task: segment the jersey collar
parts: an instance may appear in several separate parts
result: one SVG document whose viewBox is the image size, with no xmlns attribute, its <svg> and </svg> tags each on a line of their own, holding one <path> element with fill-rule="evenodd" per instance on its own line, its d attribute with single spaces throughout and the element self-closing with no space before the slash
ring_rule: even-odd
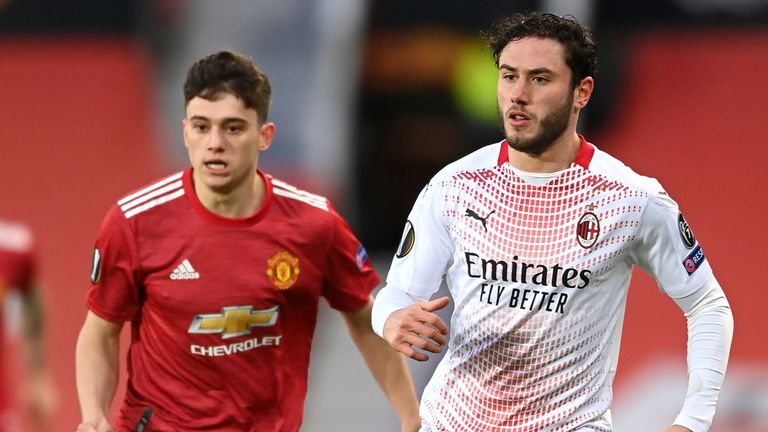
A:
<svg viewBox="0 0 768 432">
<path fill-rule="evenodd" d="M 221 216 L 214 213 L 207 209 L 201 202 L 195 192 L 192 174 L 192 167 L 188 167 L 185 171 L 183 177 L 183 187 L 188 201 L 199 216 L 207 221 L 221 226 L 237 228 L 250 226 L 256 223 L 265 216 L 271 203 L 273 195 L 271 177 L 257 168 L 257 175 L 261 176 L 264 181 L 265 187 L 265 196 L 261 208 L 254 214 L 250 216 L 242 218 L 230 218 Z"/>
<path fill-rule="evenodd" d="M 579 134 L 579 136 L 581 143 L 579 151 L 573 164 L 580 166 L 585 169 L 588 169 L 595 152 L 595 147 L 590 143 L 586 139 L 583 135 Z M 497 165 L 500 166 L 509 161 L 508 142 L 506 139 L 501 142 Z"/>
</svg>

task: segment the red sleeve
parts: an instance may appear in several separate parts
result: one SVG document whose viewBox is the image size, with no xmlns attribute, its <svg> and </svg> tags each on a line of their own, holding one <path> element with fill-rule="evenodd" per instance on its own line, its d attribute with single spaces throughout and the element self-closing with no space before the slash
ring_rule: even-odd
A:
<svg viewBox="0 0 768 432">
<path fill-rule="evenodd" d="M 16 274 L 18 278 L 16 281 L 12 281 L 14 287 L 22 292 L 25 292 L 32 289 L 34 280 L 37 273 L 37 263 L 38 261 L 36 251 L 34 247 L 25 253 L 19 256 L 18 272 Z"/>
<path fill-rule="evenodd" d="M 329 209 L 334 220 L 334 230 L 328 250 L 323 288 L 323 295 L 328 301 L 331 307 L 338 310 L 347 312 L 358 311 L 368 303 L 371 293 L 381 280 L 378 274 L 372 266 L 371 261 L 365 248 L 352 231 L 348 223 L 329 205 Z"/>
<path fill-rule="evenodd" d="M 1 224 L 0 229 L 0 262 L 0 289 L 4 282 L 8 287 L 23 291 L 29 290 L 32 286 L 37 270 L 37 258 L 36 249 L 32 232 L 27 226 L 19 224 Z"/>
<path fill-rule="evenodd" d="M 118 206 L 113 206 L 108 213 L 103 222 L 95 244 L 91 274 L 91 284 L 87 296 L 87 307 L 100 317 L 113 322 L 122 322 L 131 319 L 138 309 L 139 305 L 139 289 L 137 283 L 138 262 L 136 242 L 132 230 Z"/>
</svg>

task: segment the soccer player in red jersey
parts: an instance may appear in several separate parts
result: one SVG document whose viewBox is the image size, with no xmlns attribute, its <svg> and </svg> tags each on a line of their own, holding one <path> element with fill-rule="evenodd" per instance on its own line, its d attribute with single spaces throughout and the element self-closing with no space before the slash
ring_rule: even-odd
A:
<svg viewBox="0 0 768 432">
<path fill-rule="evenodd" d="M 77 431 L 299 431 L 302 420 L 310 350 L 321 295 L 343 315 L 353 338 L 377 380 L 399 414 L 404 432 L 417 430 L 420 422 L 415 392 L 404 358 L 374 334 L 370 326 L 372 300 L 370 293 L 380 280 L 359 240 L 326 198 L 297 189 L 258 170 L 258 156 L 272 144 L 276 128 L 267 118 L 271 95 L 268 79 L 245 55 L 223 50 L 201 59 L 190 68 L 184 87 L 186 115 L 182 128 L 192 167 L 151 184 L 119 200 L 107 213 L 96 241 L 86 317 L 77 345 L 77 385 L 83 420 Z M 125 397 L 113 427 L 106 418 L 118 380 L 119 334 L 124 321 L 131 321 L 132 336 L 128 358 L 128 383 Z"/>
<path fill-rule="evenodd" d="M 23 403 L 30 416 L 30 427 L 38 431 L 48 430 L 50 418 L 56 403 L 56 393 L 47 367 L 43 345 L 43 311 L 39 296 L 39 285 L 37 281 L 37 262 L 33 236 L 29 228 L 22 224 L 0 220 L 0 324 L 4 321 L 2 314 L 2 304 L 10 290 L 17 290 L 21 295 L 22 303 L 23 326 L 24 330 L 22 334 L 28 372 L 23 387 Z M 12 411 L 7 389 L 0 379 L 0 432 L 8 432 L 20 430 L 18 417 Z M 3 370 L 2 357 L 0 356 L 0 370 Z"/>
</svg>

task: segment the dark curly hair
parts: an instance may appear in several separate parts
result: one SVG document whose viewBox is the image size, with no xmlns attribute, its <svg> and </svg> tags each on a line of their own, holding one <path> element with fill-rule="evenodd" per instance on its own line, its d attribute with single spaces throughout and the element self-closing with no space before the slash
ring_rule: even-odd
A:
<svg viewBox="0 0 768 432">
<path fill-rule="evenodd" d="M 262 124 L 267 120 L 271 99 L 271 87 L 267 76 L 248 56 L 228 50 L 224 50 L 209 55 L 199 60 L 190 67 L 183 88 L 186 107 L 193 98 L 198 97 L 212 101 L 217 99 L 224 93 L 230 93 L 242 101 L 245 107 L 256 111 L 259 120 Z"/>
<path fill-rule="evenodd" d="M 535 12 L 517 13 L 494 23 L 491 28 L 481 33 L 491 50 L 493 58 L 498 68 L 501 51 L 511 42 L 528 37 L 552 39 L 561 43 L 565 49 L 565 61 L 572 71 L 572 84 L 574 88 L 584 78 L 588 76 L 594 77 L 596 73 L 597 57 L 597 47 L 589 28 L 581 24 L 572 16 L 559 16 L 549 13 Z"/>
</svg>

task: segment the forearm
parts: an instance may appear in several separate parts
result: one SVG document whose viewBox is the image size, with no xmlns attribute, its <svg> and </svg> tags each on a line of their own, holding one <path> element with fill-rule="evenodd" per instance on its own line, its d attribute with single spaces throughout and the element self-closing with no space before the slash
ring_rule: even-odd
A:
<svg viewBox="0 0 768 432">
<path fill-rule="evenodd" d="M 403 356 L 398 352 L 391 348 L 387 342 L 374 333 L 370 325 L 372 304 L 370 302 L 362 311 L 344 314 L 351 336 L 362 355 L 369 369 L 380 387 L 400 417 L 403 424 L 404 430 L 417 430 L 419 425 L 418 402 L 409 369 Z"/>
<path fill-rule="evenodd" d="M 418 417 L 418 403 L 409 369 L 403 355 L 393 349 L 381 338 L 371 331 L 353 337 L 367 365 L 378 384 L 389 400 L 401 418 Z"/>
<path fill-rule="evenodd" d="M 733 329 L 733 319 L 730 307 L 717 281 L 713 278 L 703 289 L 702 295 L 692 299 L 677 301 L 685 312 L 688 320 L 688 388 L 686 398 L 682 409 L 673 423 L 684 426 L 695 432 L 707 431 L 712 421 L 727 365 Z"/>
<path fill-rule="evenodd" d="M 83 421 L 90 421 L 106 419 L 108 411 L 116 390 L 118 380 L 119 354 L 119 328 L 115 331 L 106 332 L 88 323 L 92 316 L 89 312 L 89 316 L 79 336 L 76 349 L 76 383 Z"/>
</svg>

